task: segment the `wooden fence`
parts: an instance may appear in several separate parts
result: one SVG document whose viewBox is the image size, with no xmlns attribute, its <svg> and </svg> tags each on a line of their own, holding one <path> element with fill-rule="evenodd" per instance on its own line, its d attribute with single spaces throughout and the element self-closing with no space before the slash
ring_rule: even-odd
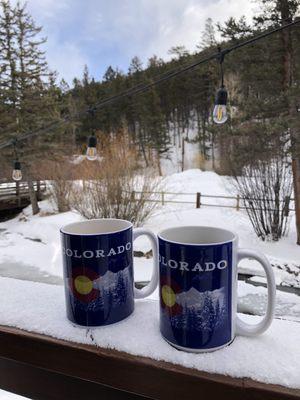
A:
<svg viewBox="0 0 300 400">
<path fill-rule="evenodd" d="M 243 198 L 239 195 L 234 196 L 212 195 L 204 194 L 200 192 L 192 193 L 170 192 L 169 191 L 151 192 L 133 191 L 131 194 L 131 201 L 137 201 L 141 195 L 147 195 L 152 196 L 144 200 L 148 202 L 152 202 L 163 205 L 168 204 L 186 204 L 195 205 L 196 208 L 207 207 L 215 207 L 236 209 L 237 211 L 246 209 L 244 201 L 250 202 L 254 200 L 250 198 Z M 22 198 L 25 198 L 29 196 L 28 187 L 27 183 L 23 182 L 14 182 L 10 183 L 0 184 L 0 202 L 3 202 L 16 199 L 20 202 Z M 288 216 L 290 212 L 294 212 L 296 210 L 290 205 L 294 202 L 293 198 L 286 197 L 284 200 L 280 200 L 281 203 L 284 203 L 282 208 L 285 216 Z M 39 198 L 41 193 L 45 191 L 46 187 L 46 182 L 42 181 L 34 182 L 34 187 Z M 226 201 L 230 201 L 234 204 L 222 204 L 220 203 L 214 204 L 209 201 L 215 199 L 222 199 Z M 263 199 L 271 204 L 275 200 L 269 199 Z M 268 211 L 277 211 L 274 209 L 268 209 Z M 189 197 L 189 199 L 185 201 L 184 197 Z M 254 207 L 251 209 L 260 210 Z M 177 198 L 183 198 L 182 200 Z"/>
<path fill-rule="evenodd" d="M 22 207 L 27 205 L 29 201 L 29 190 L 27 182 L 4 182 L 0 183 L 0 210 L 7 210 L 15 208 Z M 42 197 L 42 193 L 46 191 L 46 183 L 43 181 L 35 181 L 33 183 L 35 192 L 39 201 Z"/>
<path fill-rule="evenodd" d="M 237 194 L 236 196 L 212 195 L 202 194 L 201 192 L 191 193 L 170 192 L 166 191 L 156 192 L 149 192 L 133 191 L 130 198 L 134 201 L 138 199 L 140 195 L 152 195 L 152 197 L 145 200 L 149 202 L 154 202 L 163 205 L 170 203 L 177 204 L 193 204 L 196 208 L 200 208 L 203 206 L 211 207 L 230 208 L 235 209 L 238 211 L 248 208 L 244 205 L 246 200 L 249 203 L 254 200 L 250 198 L 244 198 Z M 295 200 L 292 198 L 287 197 L 283 200 L 278 200 L 283 204 L 283 208 L 285 216 L 288 216 L 291 211 L 295 211 L 295 209 L 290 206 Z M 207 199 L 218 199 L 231 200 L 235 204 L 213 204 L 205 200 Z M 187 196 L 195 198 L 192 200 L 181 200 L 172 198 L 168 198 L 168 196 L 181 197 Z M 271 203 L 274 199 L 262 199 L 265 201 Z M 274 209 L 266 209 L 269 211 L 277 211 Z M 251 209 L 260 210 L 254 207 Z M 263 200 L 261 199 L 254 199 L 257 200 Z"/>
<path fill-rule="evenodd" d="M 20 181 L 22 182 L 10 182 L 4 183 L 6 182 L 0 182 L 0 197 L 3 197 L 9 195 L 17 195 L 21 194 L 26 193 L 29 191 L 27 182 L 26 182 Z M 34 181 L 33 184 L 36 192 L 40 191 L 44 191 L 46 187 L 46 183 L 43 181 Z"/>
</svg>

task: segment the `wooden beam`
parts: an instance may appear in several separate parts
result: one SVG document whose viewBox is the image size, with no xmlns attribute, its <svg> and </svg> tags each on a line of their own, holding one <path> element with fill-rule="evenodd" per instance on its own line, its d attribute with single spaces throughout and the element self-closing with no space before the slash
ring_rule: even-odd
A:
<svg viewBox="0 0 300 400">
<path fill-rule="evenodd" d="M 136 399 L 143 397 L 154 399 L 190 400 L 206 396 L 210 398 L 237 399 L 260 399 L 269 400 L 300 399 L 300 390 L 295 390 L 275 385 L 269 385 L 257 382 L 250 379 L 238 379 L 227 376 L 212 374 L 172 364 L 143 357 L 139 357 L 117 351 L 63 341 L 37 334 L 6 327 L 0 327 L 0 387 L 38 400 L 87 399 L 93 399 L 102 394 L 104 398 L 111 399 L 115 398 Z"/>
<path fill-rule="evenodd" d="M 80 400 L 84 399 L 93 400 L 109 399 L 118 400 L 141 400 L 147 398 L 130 393 L 128 393 L 106 386 L 60 374 L 55 373 L 51 371 L 34 367 L 30 365 L 6 359 L 0 358 L 0 384 L 2 389 L 11 392 L 27 397 L 34 400 L 55 400 L 59 399 L 66 400 Z"/>
</svg>

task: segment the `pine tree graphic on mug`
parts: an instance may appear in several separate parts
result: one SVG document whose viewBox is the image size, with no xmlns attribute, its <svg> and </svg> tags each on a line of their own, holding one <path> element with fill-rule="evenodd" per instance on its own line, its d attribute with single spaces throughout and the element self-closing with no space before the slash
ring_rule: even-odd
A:
<svg viewBox="0 0 300 400">
<path fill-rule="evenodd" d="M 176 294 L 173 292 L 169 297 L 166 293 L 166 289 L 163 285 L 162 290 L 162 301 L 166 303 L 165 312 L 170 315 L 170 321 L 172 326 L 178 329 L 204 331 L 211 331 L 222 326 L 225 320 L 227 313 L 227 306 L 224 288 L 217 289 L 210 291 L 201 292 L 192 286 L 188 291 Z M 174 308 L 175 304 L 178 312 L 172 312 L 171 303 Z"/>
</svg>

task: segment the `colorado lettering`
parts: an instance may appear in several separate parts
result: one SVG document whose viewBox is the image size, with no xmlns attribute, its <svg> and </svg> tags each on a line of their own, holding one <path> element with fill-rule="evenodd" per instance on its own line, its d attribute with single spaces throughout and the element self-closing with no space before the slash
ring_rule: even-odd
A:
<svg viewBox="0 0 300 400">
<path fill-rule="evenodd" d="M 129 242 L 124 245 L 117 246 L 116 248 L 111 248 L 106 250 L 102 249 L 90 250 L 86 250 L 82 252 L 76 249 L 63 248 L 63 254 L 64 254 L 69 257 L 78 258 L 104 258 L 113 256 L 121 254 L 125 252 L 126 251 L 130 251 L 132 247 L 130 242 Z"/>
<path fill-rule="evenodd" d="M 227 268 L 228 264 L 227 260 L 222 260 L 216 263 L 212 262 L 198 263 L 200 262 L 190 265 L 188 262 L 184 261 L 178 261 L 171 259 L 167 260 L 164 256 L 159 255 L 159 262 L 164 266 L 168 267 L 172 269 L 178 269 L 182 271 L 203 272 L 207 272 L 212 271 L 216 269 L 222 270 L 226 268 Z"/>
</svg>

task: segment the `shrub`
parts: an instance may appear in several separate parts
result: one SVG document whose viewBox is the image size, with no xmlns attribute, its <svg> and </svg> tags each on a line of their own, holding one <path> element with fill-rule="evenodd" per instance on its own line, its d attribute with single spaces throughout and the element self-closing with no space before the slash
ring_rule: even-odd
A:
<svg viewBox="0 0 300 400">
<path fill-rule="evenodd" d="M 82 163 L 82 172 L 81 176 L 88 177 L 87 180 L 79 181 L 74 187 L 72 193 L 72 207 L 78 211 L 81 215 L 88 219 L 97 218 L 116 218 L 129 220 L 137 226 L 141 225 L 151 214 L 157 205 L 153 200 L 152 192 L 158 189 L 158 182 L 153 176 L 151 170 L 140 172 L 138 154 L 126 135 L 121 135 L 118 139 L 107 143 L 103 146 L 104 150 L 100 152 L 101 158 L 93 162 Z"/>
<path fill-rule="evenodd" d="M 248 165 L 244 166 L 241 175 L 235 177 L 237 188 L 246 208 L 247 213 L 257 236 L 264 240 L 269 239 L 276 241 L 286 234 L 288 227 L 288 221 L 289 207 L 292 191 L 292 176 L 290 164 L 286 158 L 280 156 L 274 157 L 270 160 L 258 160 L 252 166 Z"/>
<path fill-rule="evenodd" d="M 72 190 L 73 185 L 73 181 L 72 166 L 67 160 L 64 159 L 59 161 L 52 161 L 44 162 L 43 167 L 43 173 L 47 180 L 49 180 L 48 189 L 50 194 L 50 198 L 59 212 L 65 212 L 70 210 L 70 197 Z"/>
</svg>

